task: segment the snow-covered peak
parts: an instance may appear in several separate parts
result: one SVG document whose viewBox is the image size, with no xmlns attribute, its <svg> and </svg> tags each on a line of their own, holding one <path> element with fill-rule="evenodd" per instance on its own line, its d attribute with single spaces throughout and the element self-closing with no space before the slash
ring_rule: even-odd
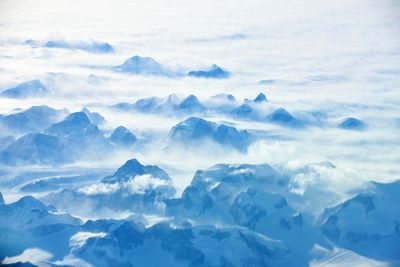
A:
<svg viewBox="0 0 400 267">
<path fill-rule="evenodd" d="M 4 90 L 0 95 L 4 97 L 13 98 L 39 97 L 42 96 L 48 93 L 50 91 L 37 79 L 29 81 L 17 85 L 17 86 Z"/>
<path fill-rule="evenodd" d="M 205 70 L 200 70 L 190 71 L 188 72 L 188 76 L 191 76 L 201 78 L 213 78 L 220 79 L 229 78 L 230 74 L 229 72 L 223 69 L 217 65 L 215 64 L 213 64 L 209 69 Z"/>
<path fill-rule="evenodd" d="M 259 94 L 253 101 L 253 102 L 258 103 L 267 102 L 267 99 L 264 93 L 259 93 Z"/>
<path fill-rule="evenodd" d="M 136 137 L 133 133 L 123 126 L 119 126 L 113 131 L 110 138 L 112 142 L 113 142 L 119 145 L 131 146 L 132 145 L 136 142 L 137 138 Z"/>
<path fill-rule="evenodd" d="M 398 256 L 400 251 L 400 204 L 400 180 L 386 184 L 374 182 L 370 184 L 369 188 L 363 192 L 335 207 L 327 210 L 323 216 L 324 220 L 322 227 L 322 231 L 330 240 L 336 244 L 366 256 L 381 260 L 399 260 Z"/>
<path fill-rule="evenodd" d="M 45 164 L 56 165 L 68 163 L 72 161 L 72 156 L 66 151 L 63 143 L 55 136 L 38 133 L 31 134 L 28 134 L 21 137 L 12 143 L 0 153 L 0 162 L 10 165 L 31 164 L 38 164 L 40 165 Z"/>
<path fill-rule="evenodd" d="M 206 110 L 205 106 L 201 103 L 195 95 L 189 95 L 189 96 L 176 106 L 176 109 L 180 111 L 184 111 L 190 113 L 200 113 L 205 111 Z"/>
<path fill-rule="evenodd" d="M 266 116 L 265 120 L 268 122 L 277 124 L 282 126 L 294 128 L 302 128 L 304 127 L 304 123 L 300 120 L 295 117 L 286 110 L 287 109 L 282 108 L 278 108 L 277 110 Z"/>
<path fill-rule="evenodd" d="M 105 118 L 100 114 L 96 112 L 92 112 L 88 109 L 85 107 L 83 107 L 81 111 L 81 112 L 85 113 L 92 123 L 98 125 L 103 124 L 105 122 Z"/>
<path fill-rule="evenodd" d="M 115 71 L 124 72 L 135 74 L 158 75 L 163 75 L 167 74 L 167 72 L 162 66 L 162 65 L 150 57 L 143 57 L 136 55 L 126 60 L 125 61 L 122 65 L 117 66 L 113 68 Z"/>
<path fill-rule="evenodd" d="M 68 113 L 67 109 L 57 110 L 52 108 L 45 105 L 39 106 L 33 106 L 25 110 L 20 111 L 5 115 L 0 115 L 0 125 L 10 131 L 20 133 L 25 133 L 43 130 L 60 119 Z"/>
<path fill-rule="evenodd" d="M 252 140 L 252 137 L 247 130 L 238 130 L 234 127 L 223 124 L 218 124 L 214 122 L 195 117 L 191 117 L 179 123 L 171 129 L 169 136 L 170 144 L 195 144 L 200 141 L 212 141 L 227 147 L 237 149 L 240 151 L 245 151 Z"/>
<path fill-rule="evenodd" d="M 57 214 L 53 213 L 45 204 L 31 196 L 26 196 L 15 202 L 8 204 L 0 205 L 0 212 L 2 219 L 0 222 L 0 226 L 15 229 L 26 229 L 44 225 L 60 223 L 70 224 L 75 225 L 79 225 L 81 221 L 69 215 L 65 215 Z"/>
<path fill-rule="evenodd" d="M 136 178 L 134 177 L 140 175 L 148 174 L 154 177 L 164 180 L 171 180 L 171 179 L 166 172 L 157 166 L 153 165 L 143 165 L 136 159 L 129 160 L 116 171 L 113 175 L 103 178 L 102 181 L 104 183 L 110 183 L 121 182 Z"/>
<path fill-rule="evenodd" d="M 355 118 L 345 118 L 338 126 L 339 128 L 349 130 L 356 130 L 361 131 L 366 129 L 367 128 L 367 124 L 363 121 L 359 119 Z"/>
<path fill-rule="evenodd" d="M 69 137 L 81 139 L 90 136 L 94 137 L 98 137 L 102 136 L 101 132 L 96 125 L 92 123 L 87 115 L 83 112 L 76 112 L 69 115 L 62 121 L 54 124 L 45 131 L 50 134 L 62 137 Z"/>
</svg>

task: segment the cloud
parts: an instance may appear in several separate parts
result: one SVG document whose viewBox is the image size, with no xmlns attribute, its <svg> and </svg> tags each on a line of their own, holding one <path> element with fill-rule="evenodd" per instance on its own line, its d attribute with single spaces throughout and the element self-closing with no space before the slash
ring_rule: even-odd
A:
<svg viewBox="0 0 400 267">
<path fill-rule="evenodd" d="M 144 194 L 146 190 L 151 189 L 158 190 L 162 190 L 162 187 L 167 186 L 171 186 L 170 182 L 165 180 L 159 179 L 150 175 L 146 174 L 144 175 L 138 175 L 132 178 L 125 182 L 119 183 L 101 183 L 103 182 L 93 184 L 79 189 L 78 192 L 83 193 L 89 195 L 110 194 L 114 193 L 119 190 L 125 190 L 131 194 Z"/>
<path fill-rule="evenodd" d="M 69 241 L 69 247 L 70 247 L 72 251 L 77 249 L 83 246 L 89 238 L 94 237 L 103 237 L 107 234 L 106 233 L 98 232 L 100 233 L 84 232 L 78 232 L 72 236 Z"/>
<path fill-rule="evenodd" d="M 371 179 L 389 181 L 398 178 L 398 163 L 400 159 L 399 127 L 395 128 L 395 120 L 400 114 L 398 89 L 400 82 L 398 61 L 399 26 L 392 21 L 399 21 L 399 5 L 396 1 L 378 3 L 340 0 L 323 3 L 313 0 L 302 3 L 294 1 L 256 1 L 239 2 L 212 1 L 190 2 L 152 0 L 144 5 L 118 0 L 111 6 L 105 1 L 92 1 L 78 6 L 66 1 L 54 1 L 43 0 L 38 4 L 6 0 L 1 3 L 0 29 L 2 33 L 0 40 L 0 88 L 8 88 L 25 81 L 38 79 L 53 91 L 51 95 L 27 100 L 0 99 L 0 114 L 16 109 L 45 104 L 55 108 L 67 108 L 72 112 L 81 110 L 83 106 L 104 116 L 107 121 L 101 128 L 108 132 L 122 124 L 145 141 L 140 149 L 120 152 L 116 155 L 104 154 L 104 159 L 77 163 L 68 167 L 98 168 L 104 166 L 114 168 L 133 156 L 138 157 L 141 161 L 159 165 L 166 169 L 181 190 L 189 183 L 196 170 L 207 168 L 217 163 L 269 163 L 280 168 L 296 171 L 296 188 L 304 190 L 316 183 L 341 193 Z M 227 121 L 242 129 L 252 129 L 263 135 L 264 139 L 251 145 L 247 154 L 241 154 L 208 144 L 201 144 L 199 151 L 189 151 L 185 149 L 164 150 L 169 130 L 182 119 L 176 117 L 118 111 L 107 107 L 120 102 L 134 102 L 142 97 L 157 96 L 164 97 L 172 93 L 186 96 L 193 94 L 203 101 L 218 93 L 232 93 L 239 103 L 246 98 L 252 99 L 262 90 L 270 101 L 259 111 L 263 117 L 281 106 L 299 118 L 313 119 L 315 114 L 328 118 L 325 126 L 311 127 L 301 131 L 283 128 L 275 125 L 228 117 L 220 114 L 213 114 L 206 118 L 215 121 Z M 165 66 L 178 71 L 191 69 L 200 70 L 213 63 L 219 64 L 234 74 L 228 79 L 206 79 L 129 75 L 113 72 L 110 67 L 119 65 L 133 55 L 149 55 Z M 115 48 L 115 53 L 88 53 L 79 49 L 52 49 L 21 44 L 28 39 L 44 41 L 55 40 L 72 40 L 67 43 L 88 43 L 92 40 L 109 43 Z M 346 117 L 356 117 L 369 124 L 366 132 L 343 131 L 335 127 Z M 337 170 L 313 170 L 308 174 L 300 172 L 301 166 L 328 161 L 335 165 Z M 116 188 L 96 186 L 86 188 L 87 192 L 112 192 Z M 3 190 L 6 197 L 16 194 L 8 190 Z M 256 83 L 263 80 L 268 82 L 262 84 Z"/>
<path fill-rule="evenodd" d="M 2 263 L 7 264 L 11 264 L 20 262 L 24 263 L 28 262 L 40 267 L 47 267 L 51 266 L 50 262 L 49 261 L 53 256 L 52 254 L 46 251 L 36 248 L 30 248 L 25 250 L 22 254 L 12 257 L 6 257 L 2 262 Z"/>
</svg>

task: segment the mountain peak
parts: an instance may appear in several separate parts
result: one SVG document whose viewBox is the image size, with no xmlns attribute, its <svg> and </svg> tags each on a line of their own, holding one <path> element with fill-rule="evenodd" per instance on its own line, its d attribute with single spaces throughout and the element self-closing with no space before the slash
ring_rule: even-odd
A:
<svg viewBox="0 0 400 267">
<path fill-rule="evenodd" d="M 259 93 L 258 96 L 252 101 L 256 103 L 267 102 L 267 99 L 264 93 Z"/>
<path fill-rule="evenodd" d="M 91 138 L 103 139 L 103 136 L 97 125 L 93 124 L 88 117 L 84 112 L 76 112 L 69 115 L 62 121 L 54 124 L 49 127 L 46 132 L 53 135 L 67 137 L 72 137 L 76 139 L 86 139 L 91 142 L 95 141 Z"/>
<path fill-rule="evenodd" d="M 72 113 L 66 117 L 64 121 L 67 122 L 73 122 L 79 124 L 90 124 L 90 121 L 86 113 L 82 111 L 80 112 L 76 112 Z"/>
<path fill-rule="evenodd" d="M 185 110 L 189 112 L 202 112 L 206 109 L 203 105 L 195 95 L 190 95 L 182 101 L 177 107 L 177 109 L 181 110 Z"/>
<path fill-rule="evenodd" d="M 356 118 L 350 117 L 342 121 L 338 126 L 340 128 L 348 130 L 357 130 L 361 131 L 366 129 L 367 128 L 367 124 L 361 120 Z"/>
<path fill-rule="evenodd" d="M 215 64 L 214 64 L 207 70 L 189 71 L 188 76 L 191 76 L 201 78 L 214 78 L 219 79 L 228 78 L 230 75 L 231 74 L 227 71 L 226 71 L 217 65 Z"/>
<path fill-rule="evenodd" d="M 230 113 L 231 114 L 238 117 L 245 117 L 249 116 L 252 112 L 253 111 L 251 107 L 248 103 L 245 103 L 231 110 Z"/>
<path fill-rule="evenodd" d="M 134 174 L 138 174 L 140 175 L 144 173 L 144 165 L 143 165 L 136 159 L 130 159 L 115 172 L 114 175 L 120 177 L 124 177 L 128 175 Z"/>
<path fill-rule="evenodd" d="M 136 140 L 137 139 L 135 135 L 125 127 L 123 126 L 118 126 L 112 133 L 110 139 L 114 142 L 121 145 L 132 145 Z"/>
<path fill-rule="evenodd" d="M 164 70 L 160 63 L 159 63 L 152 58 L 150 57 L 143 57 L 136 55 L 130 58 L 129 58 L 121 65 L 114 67 L 114 70 L 123 72 L 127 72 L 135 74 L 144 74 L 159 75 L 164 74 Z"/>
<path fill-rule="evenodd" d="M 81 112 L 85 113 L 91 122 L 98 125 L 101 124 L 103 124 L 105 122 L 105 118 L 103 116 L 96 112 L 92 112 L 88 109 L 85 107 L 83 107 L 81 111 Z"/>
<path fill-rule="evenodd" d="M 138 175 L 148 174 L 163 180 L 171 180 L 167 173 L 157 166 L 153 165 L 142 165 L 138 160 L 134 158 L 129 160 L 122 165 L 113 175 L 103 178 L 102 181 L 104 183 L 115 183 L 128 180 L 133 178 Z"/>
<path fill-rule="evenodd" d="M 286 109 L 282 108 L 278 108 L 270 114 L 266 116 L 266 120 L 272 123 L 275 123 L 283 126 L 297 128 L 303 128 L 304 124 L 298 119 L 288 112 Z"/>
<path fill-rule="evenodd" d="M 14 98 L 22 98 L 36 96 L 41 96 L 46 93 L 48 92 L 48 90 L 38 79 L 34 79 L 26 82 L 21 83 L 14 87 L 4 90 L 0 95 L 5 97 Z"/>
</svg>

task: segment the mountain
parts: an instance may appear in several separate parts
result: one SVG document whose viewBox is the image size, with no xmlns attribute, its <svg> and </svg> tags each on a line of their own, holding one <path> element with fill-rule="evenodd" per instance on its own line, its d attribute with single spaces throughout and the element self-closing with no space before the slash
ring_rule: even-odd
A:
<svg viewBox="0 0 400 267">
<path fill-rule="evenodd" d="M 113 107 L 124 110 L 133 110 L 145 113 L 153 113 L 172 114 L 173 110 L 177 105 L 179 101 L 178 97 L 174 93 L 164 98 L 158 97 L 150 97 L 139 99 L 133 104 L 127 103 L 119 103 L 113 106 Z"/>
<path fill-rule="evenodd" d="M 230 94 L 218 94 L 211 97 L 205 101 L 204 105 L 209 113 L 214 114 L 224 114 L 228 113 L 231 109 L 237 105 L 237 104 L 236 100 L 234 96 Z"/>
<path fill-rule="evenodd" d="M 303 122 L 295 117 L 286 110 L 283 108 L 279 108 L 273 112 L 265 117 L 265 121 L 276 124 L 286 127 L 293 128 L 304 128 L 305 126 Z"/>
<path fill-rule="evenodd" d="M 62 223 L 66 224 L 79 225 L 81 221 L 69 215 L 65 214 L 56 214 L 56 210 L 52 207 L 51 208 L 47 206 L 42 202 L 38 200 L 31 196 L 26 196 L 13 203 L 0 205 L 0 216 L 2 219 L 0 223 L 0 228 L 11 228 L 15 230 L 22 230 L 44 225 Z"/>
<path fill-rule="evenodd" d="M 285 187 L 288 183 L 289 178 L 275 170 L 267 164 L 261 165 L 238 165 L 218 164 L 206 170 L 201 170 L 197 171 L 190 184 L 184 191 L 181 198 L 168 201 L 167 205 L 170 212 L 179 218 L 181 215 L 185 218 L 189 218 L 205 222 L 211 219 L 207 216 L 216 217 L 211 220 L 226 220 L 232 222 L 233 220 L 230 210 L 226 208 L 232 206 L 241 192 L 252 192 L 251 187 L 255 190 L 263 188 L 271 193 L 282 193 L 286 189 Z M 218 213 L 213 212 L 220 207 L 224 207 Z M 250 214 L 247 219 L 258 219 Z"/>
<path fill-rule="evenodd" d="M 138 56 L 137 55 L 128 59 L 121 65 L 115 67 L 112 69 L 118 72 L 125 72 L 134 74 L 157 75 L 167 75 L 171 74 L 167 70 L 163 68 L 163 66 L 152 58 L 148 57 L 144 57 Z"/>
<path fill-rule="evenodd" d="M 253 116 L 253 110 L 251 106 L 247 103 L 245 103 L 241 105 L 232 109 L 229 113 L 235 117 L 242 118 L 249 118 Z"/>
<path fill-rule="evenodd" d="M 259 95 L 252 101 L 255 103 L 259 103 L 268 102 L 266 97 L 265 94 L 261 93 L 259 93 Z"/>
<path fill-rule="evenodd" d="M 179 227 L 164 223 L 160 223 L 147 227 L 129 220 L 89 220 L 84 224 L 69 215 L 55 215 L 56 210 L 31 197 L 26 197 L 14 203 L 7 205 L 0 205 L 0 222 L 1 228 L 0 241 L 0 261 L 6 256 L 12 256 L 20 254 L 28 248 L 32 247 L 37 248 L 36 255 L 40 252 L 46 252 L 49 256 L 45 262 L 46 264 L 79 265 L 88 263 L 97 266 L 130 266 L 135 265 L 144 266 L 189 266 L 195 265 L 204 266 L 248 266 L 281 265 L 287 263 L 291 256 L 290 250 L 280 241 L 270 239 L 241 227 L 192 226 L 188 224 Z M 35 256 L 26 260 L 40 263 Z M 217 248 L 228 246 L 230 250 L 222 250 Z"/>
<path fill-rule="evenodd" d="M 204 105 L 199 101 L 197 97 L 193 95 L 190 95 L 186 98 L 175 107 L 175 110 L 192 114 L 195 113 L 201 113 L 206 111 L 206 109 Z"/>
<path fill-rule="evenodd" d="M 7 115 L 0 115 L 0 125 L 9 131 L 18 133 L 22 133 L 37 132 L 47 128 L 53 123 L 57 121 L 67 114 L 68 110 L 57 110 L 44 105 L 42 106 L 33 106 L 25 110 L 11 114 Z"/>
<path fill-rule="evenodd" d="M 306 266 L 311 257 L 309 252 L 318 238 L 319 232 L 312 228 L 312 223 L 309 218 L 295 209 L 290 203 L 287 197 L 289 193 L 288 186 L 290 181 L 288 177 L 266 164 L 260 165 L 235 165 L 219 164 L 206 170 L 197 171 L 191 183 L 183 192 L 181 198 L 166 201 L 167 207 L 167 214 L 174 217 L 175 223 L 179 224 L 189 220 L 195 225 L 209 224 L 216 225 L 231 225 L 244 228 L 259 234 L 263 237 L 282 241 L 289 249 L 292 257 L 297 259 L 288 266 Z"/>
<path fill-rule="evenodd" d="M 122 102 L 115 104 L 111 106 L 113 108 L 126 111 L 130 111 L 134 109 L 134 104 L 133 104 L 126 102 Z"/>
<path fill-rule="evenodd" d="M 179 123 L 172 128 L 169 135 L 170 140 L 179 142 L 180 141 L 184 142 L 206 137 L 209 137 L 213 135 L 217 126 L 217 124 L 213 122 L 207 121 L 203 119 L 195 117 L 190 117 L 184 121 Z"/>
<path fill-rule="evenodd" d="M 92 123 L 87 115 L 83 112 L 77 112 L 69 114 L 63 121 L 54 124 L 44 131 L 45 133 L 51 135 L 56 136 L 61 140 L 68 152 L 75 159 L 93 159 L 102 158 L 102 153 L 109 152 L 111 151 L 112 147 L 109 140 L 105 137 L 96 124 Z"/>
<path fill-rule="evenodd" d="M 217 128 L 212 138 L 218 142 L 220 144 L 234 147 L 241 151 L 246 151 L 248 146 L 250 145 L 252 137 L 248 131 L 247 130 L 243 130 L 239 131 L 234 127 L 223 124 L 222 124 L 217 127 Z"/>
<path fill-rule="evenodd" d="M 202 113 L 206 111 L 206 107 L 200 102 L 196 96 L 190 95 L 181 101 L 179 99 L 177 95 L 173 94 L 163 98 L 159 97 L 150 97 L 144 98 L 137 100 L 134 104 L 124 103 L 120 103 L 112 107 L 124 110 L 134 110 L 145 113 L 159 113 L 165 115 L 176 115 L 180 113 L 187 113 L 191 114 L 196 113 Z"/>
<path fill-rule="evenodd" d="M 158 97 L 147 97 L 149 98 L 145 98 L 137 100 L 132 106 L 135 110 L 146 113 L 147 112 L 155 112 L 162 101 L 162 98 Z"/>
<path fill-rule="evenodd" d="M 96 112 L 91 112 L 85 107 L 80 111 L 86 114 L 89 119 L 93 124 L 100 125 L 105 123 L 106 121 L 104 117 L 100 114 Z"/>
<path fill-rule="evenodd" d="M 10 165 L 31 164 L 35 164 L 44 165 L 48 164 L 53 165 L 58 165 L 72 162 L 73 155 L 69 153 L 67 148 L 63 142 L 58 137 L 50 135 L 37 133 L 33 133 L 22 136 L 0 152 L 0 162 Z"/>
<path fill-rule="evenodd" d="M 255 165 L 247 164 L 218 164 L 205 170 L 198 170 L 180 197 L 160 191 L 161 183 L 171 181 L 168 175 L 157 166 L 145 165 L 134 159 L 128 161 L 113 174 L 110 183 L 102 181 L 76 190 L 64 190 L 53 195 L 62 211 L 73 208 L 82 214 L 91 215 L 91 209 L 106 218 L 113 215 L 110 211 L 135 213 L 125 219 L 110 219 L 88 220 L 84 223 L 72 216 L 60 213 L 54 206 L 48 205 L 28 195 L 13 203 L 7 204 L 0 200 L 0 260 L 2 265 L 15 262 L 19 259 L 40 265 L 85 266 L 89 264 L 96 266 L 288 266 L 320 266 L 328 264 L 334 266 L 346 264 L 358 266 L 397 266 L 399 262 L 400 215 L 400 180 L 386 184 L 373 182 L 353 197 L 334 207 L 325 210 L 320 222 L 306 213 L 299 212 L 297 198 L 292 191 L 292 177 L 266 164 Z M 36 256 L 43 252 L 49 256 L 42 261 Z M 51 198 L 45 197 L 44 201 L 49 202 Z"/>
<path fill-rule="evenodd" d="M 98 42 L 94 41 L 90 42 L 69 42 L 62 40 L 49 40 L 45 45 L 44 43 L 44 47 L 49 48 L 54 48 L 73 49 L 77 49 L 93 53 L 112 53 L 116 51 L 114 49 L 109 43 L 105 42 Z"/>
<path fill-rule="evenodd" d="M 63 120 L 53 124 L 42 133 L 33 133 L 25 135 L 13 142 L 0 152 L 0 161 L 6 164 L 12 165 L 27 164 L 52 165 L 60 165 L 73 162 L 78 159 L 90 159 L 100 157 L 105 151 L 110 152 L 111 146 L 108 139 L 105 138 L 103 134 L 96 125 L 92 123 L 84 112 L 76 112 L 70 114 Z"/>
<path fill-rule="evenodd" d="M 367 124 L 364 122 L 358 119 L 354 118 L 347 118 L 341 122 L 338 126 L 338 128 L 349 130 L 355 130 L 362 131 L 366 129 L 367 128 Z"/>
<path fill-rule="evenodd" d="M 242 130 L 238 131 L 236 128 L 224 124 L 220 124 L 195 117 L 191 117 L 181 122 L 172 128 L 169 134 L 169 139 L 172 144 L 194 145 L 198 144 L 198 142 L 210 140 L 227 147 L 238 149 L 240 151 L 246 151 L 248 146 L 252 141 L 252 137 L 247 130 Z"/>
<path fill-rule="evenodd" d="M 167 173 L 156 165 L 143 165 L 135 159 L 129 160 L 112 175 L 105 177 L 97 182 L 78 189 L 66 189 L 45 197 L 45 201 L 67 212 L 72 212 L 81 216 L 88 215 L 96 217 L 103 216 L 112 216 L 121 212 L 152 214 L 159 214 L 163 208 L 163 201 L 174 196 L 175 192 L 171 179 Z M 84 206 L 85 210 L 77 210 L 76 206 Z"/>
<path fill-rule="evenodd" d="M 352 198 L 334 207 L 326 210 L 323 216 L 322 233 L 334 243 L 339 246 L 356 252 L 367 257 L 379 260 L 388 261 L 400 261 L 400 194 L 400 180 L 386 184 L 382 183 L 372 182 L 369 187 L 365 191 L 358 194 Z"/>
<path fill-rule="evenodd" d="M 230 227 L 196 226 L 192 227 L 173 227 L 166 224 L 157 224 L 149 228 L 143 228 L 131 222 L 125 222 L 116 229 L 109 232 L 106 236 L 90 238 L 84 245 L 74 252 L 76 256 L 97 266 L 192 266 L 284 266 L 290 256 L 290 251 L 282 242 L 261 237 L 245 229 Z M 222 246 L 230 249 L 220 249 Z"/>
<path fill-rule="evenodd" d="M 86 141 L 90 143 L 97 141 L 103 142 L 105 139 L 103 135 L 97 126 L 91 122 L 87 115 L 83 112 L 75 112 L 67 116 L 63 121 L 56 123 L 52 125 L 47 129 L 46 128 L 46 133 L 56 136 L 70 138 L 68 139 L 79 141 Z"/>
<path fill-rule="evenodd" d="M 143 165 L 136 159 L 132 159 L 127 161 L 124 165 L 119 168 L 113 175 L 106 177 L 101 180 L 104 183 L 109 183 L 122 182 L 127 181 L 134 178 L 139 175 L 150 175 L 159 179 L 167 181 L 171 181 L 171 179 L 166 172 L 157 166 L 153 165 Z"/>
<path fill-rule="evenodd" d="M 211 78 L 220 79 L 229 78 L 230 74 L 229 72 L 214 64 L 207 70 L 202 70 L 190 71 L 188 72 L 188 76 L 190 76 L 200 78 Z"/>
<path fill-rule="evenodd" d="M 122 126 L 118 126 L 112 133 L 110 139 L 113 143 L 124 146 L 131 146 L 135 143 L 137 139 L 135 135 L 126 128 Z"/>
<path fill-rule="evenodd" d="M 13 98 L 19 98 L 36 97 L 40 97 L 45 95 L 50 91 L 37 79 L 33 80 L 31 80 L 17 85 L 17 86 L 4 90 L 0 95 L 0 96 L 4 97 Z"/>
<path fill-rule="evenodd" d="M 29 248 L 33 247 L 43 249 L 50 252 L 57 258 L 63 255 L 68 248 L 68 241 L 71 236 L 76 233 L 81 223 L 80 220 L 66 214 L 58 214 L 58 211 L 53 207 L 46 206 L 44 203 L 30 196 L 26 196 L 15 202 L 8 204 L 0 205 L 0 261 L 3 261 L 5 256 L 14 256 L 20 254 Z M 24 261 L 30 261 L 32 259 L 27 256 Z M 35 261 L 35 256 L 31 258 Z"/>
<path fill-rule="evenodd" d="M 212 95 L 211 99 L 218 100 L 229 101 L 233 102 L 236 101 L 235 97 L 231 94 L 218 94 L 213 96 Z"/>
</svg>

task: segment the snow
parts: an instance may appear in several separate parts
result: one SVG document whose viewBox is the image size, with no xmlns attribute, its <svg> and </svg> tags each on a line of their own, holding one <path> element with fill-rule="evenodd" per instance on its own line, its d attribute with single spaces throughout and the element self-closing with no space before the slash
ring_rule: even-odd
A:
<svg viewBox="0 0 400 267">
<path fill-rule="evenodd" d="M 199 78 L 211 78 L 220 79 L 229 78 L 230 74 L 229 72 L 223 69 L 217 65 L 215 64 L 214 64 L 207 70 L 189 71 L 187 76 L 191 76 Z"/>
<path fill-rule="evenodd" d="M 54 266 L 400 266 L 399 169 L 400 156 L 399 53 L 399 3 L 395 1 L 295 1 L 289 0 L 175 1 L 150 0 L 145 2 L 115 0 L 112 4 L 104 0 L 75 1 L 61 0 L 20 1 L 2 0 L 0 23 L 0 225 L 0 264 Z"/>
<path fill-rule="evenodd" d="M 48 93 L 49 90 L 38 80 L 36 79 L 34 80 L 28 81 L 17 85 L 14 87 L 5 90 L 0 94 L 2 97 L 15 98 L 39 97 L 44 95 Z"/>
</svg>

